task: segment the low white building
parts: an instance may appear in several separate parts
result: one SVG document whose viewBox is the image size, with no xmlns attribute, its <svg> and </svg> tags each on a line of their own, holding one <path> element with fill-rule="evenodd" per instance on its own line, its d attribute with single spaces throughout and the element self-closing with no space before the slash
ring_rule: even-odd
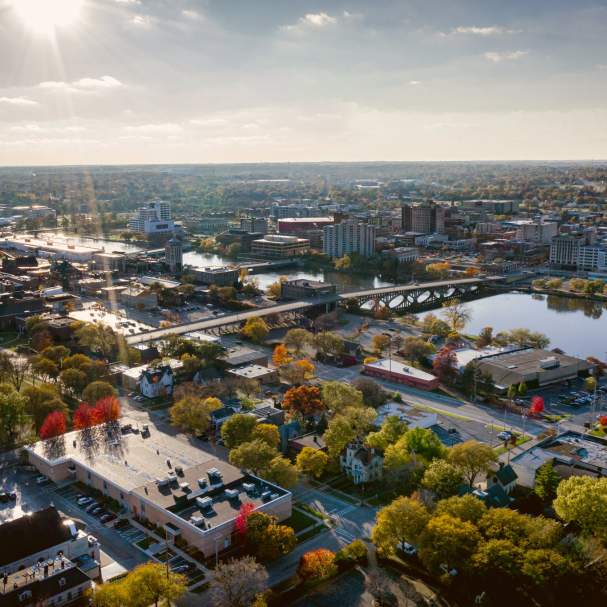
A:
<svg viewBox="0 0 607 607">
<path fill-rule="evenodd" d="M 373 424 L 379 429 L 388 417 L 397 417 L 402 421 L 406 422 L 409 429 L 420 428 L 429 428 L 438 423 L 437 413 L 423 411 L 403 403 L 389 402 L 377 408 L 377 416 Z"/>
</svg>

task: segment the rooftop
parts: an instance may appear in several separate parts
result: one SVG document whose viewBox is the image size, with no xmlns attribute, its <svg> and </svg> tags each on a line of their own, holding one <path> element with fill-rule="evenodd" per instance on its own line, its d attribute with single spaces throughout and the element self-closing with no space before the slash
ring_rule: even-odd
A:
<svg viewBox="0 0 607 607">
<path fill-rule="evenodd" d="M 433 375 L 416 368 L 405 364 L 393 358 L 391 359 L 387 358 L 371 363 L 365 364 L 364 367 L 402 375 L 406 375 L 418 379 L 425 381 L 432 381 L 437 378 Z"/>
<path fill-rule="evenodd" d="M 249 365 L 230 370 L 229 373 L 233 374 L 246 379 L 255 379 L 267 376 L 269 374 L 276 374 L 275 370 L 259 365 L 253 364 Z"/>
</svg>

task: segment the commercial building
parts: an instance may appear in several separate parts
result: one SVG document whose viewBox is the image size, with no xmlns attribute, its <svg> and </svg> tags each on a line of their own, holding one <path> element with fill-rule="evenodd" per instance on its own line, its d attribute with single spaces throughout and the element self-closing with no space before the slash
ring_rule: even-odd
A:
<svg viewBox="0 0 607 607">
<path fill-rule="evenodd" d="M 212 216 L 210 217 L 205 217 L 200 220 L 199 228 L 202 233 L 210 235 L 218 234 L 227 230 L 232 226 L 229 218 L 224 216 Z"/>
<path fill-rule="evenodd" d="M 240 367 L 229 369 L 227 373 L 231 376 L 240 379 L 256 380 L 264 384 L 273 384 L 278 382 L 278 373 L 276 369 L 272 369 L 259 365 L 253 364 L 251 365 L 247 365 Z"/>
<path fill-rule="evenodd" d="M 106 427 L 100 434 L 100 440 L 92 442 L 86 432 L 74 431 L 64 435 L 60 449 L 53 443 L 39 442 L 26 448 L 30 463 L 54 482 L 60 482 L 71 479 L 85 484 L 116 500 L 130 513 L 160 527 L 170 543 L 178 537 L 209 557 L 231 545 L 235 522 L 243 504 L 251 503 L 253 511 L 264 511 L 281 521 L 291 517 L 291 493 L 276 485 L 244 472 L 224 461 L 175 437 L 152 428 L 144 428 L 139 432 L 137 421 L 123 418 L 120 425 Z"/>
<path fill-rule="evenodd" d="M 433 390 L 439 387 L 439 381 L 437 377 L 431 374 L 405 364 L 395 359 L 382 359 L 375 362 L 365 363 L 361 372 L 366 375 L 404 384 L 418 388 L 428 390 Z"/>
<path fill-rule="evenodd" d="M 34 204 L 32 205 L 16 206 L 9 209 L 10 213 L 14 216 L 18 216 L 28 218 L 35 218 L 33 219 L 42 218 L 55 217 L 57 212 L 53 209 L 45 205 L 38 205 Z"/>
<path fill-rule="evenodd" d="M 296 279 L 283 282 L 282 287 L 281 298 L 294 300 L 307 299 L 315 299 L 330 296 L 336 294 L 336 285 L 319 281 L 315 281 L 304 279 Z"/>
<path fill-rule="evenodd" d="M 383 250 L 381 254 L 385 257 L 396 260 L 399 263 L 412 263 L 416 261 L 419 257 L 419 250 L 414 247 L 394 247 L 396 248 Z"/>
<path fill-rule="evenodd" d="M 279 219 L 278 222 L 278 230 L 280 234 L 301 234 L 310 230 L 321 229 L 328 225 L 332 225 L 334 221 L 333 217 L 325 216 L 320 217 L 298 217 Z"/>
<path fill-rule="evenodd" d="M 171 207 L 169 202 L 165 201 L 152 201 L 137 210 L 136 215 L 128 221 L 127 226 L 130 230 L 148 235 L 163 234 L 171 233 L 175 231 L 175 225 L 171 218 Z"/>
<path fill-rule="evenodd" d="M 264 217 L 241 217 L 240 222 L 240 229 L 244 230 L 248 232 L 252 232 L 259 233 L 264 235 L 268 233 L 268 220 Z"/>
<path fill-rule="evenodd" d="M 442 233 L 445 231 L 445 209 L 441 206 L 433 202 L 426 202 L 415 204 L 405 204 L 402 208 L 402 228 L 403 232 L 418 232 L 423 234 Z"/>
<path fill-rule="evenodd" d="M 376 227 L 372 225 L 358 222 L 354 220 L 349 220 L 336 224 L 323 227 L 323 252 L 327 255 L 333 258 L 339 258 L 351 253 L 355 253 L 364 257 L 368 257 L 374 255 L 375 249 Z"/>
<path fill-rule="evenodd" d="M 308 251 L 310 243 L 308 239 L 299 238 L 294 236 L 278 235 L 266 235 L 263 239 L 254 240 L 251 244 L 251 255 L 259 257 L 273 259 L 283 259 L 303 255 Z"/>
<path fill-rule="evenodd" d="M 100 253 L 94 253 L 92 259 L 92 268 L 98 271 L 109 272 L 117 271 L 118 272 L 125 272 L 126 268 L 126 255 L 122 253 L 108 253 L 102 252 Z"/>
<path fill-rule="evenodd" d="M 41 238 L 26 234 L 19 234 L 17 235 L 7 236 L 0 239 L 0 248 L 15 251 L 29 255 L 46 258 L 61 259 L 72 262 L 79 262 L 83 263 L 90 262 L 95 254 L 103 252 L 101 248 L 96 248 L 77 244 L 70 239 L 64 239 L 51 235 Z"/>
<path fill-rule="evenodd" d="M 593 228 L 580 233 L 576 233 L 562 234 L 552 239 L 550 244 L 549 263 L 554 266 L 573 269 L 577 267 L 580 255 L 580 248 L 595 244 L 596 232 Z"/>
<path fill-rule="evenodd" d="M 524 382 L 529 386 L 543 386 L 576 378 L 580 374 L 588 371 L 590 364 L 585 360 L 543 349 L 524 348 L 516 350 L 494 354 L 476 359 L 476 366 L 482 372 L 491 376 L 497 388 L 503 391 L 512 385 L 517 385 Z"/>
<path fill-rule="evenodd" d="M 165 245 L 165 260 L 172 274 L 179 273 L 181 272 L 183 265 L 183 244 L 178 238 L 170 238 Z"/>
<path fill-rule="evenodd" d="M 124 289 L 119 290 L 118 296 L 121 303 L 127 306 L 145 310 L 153 309 L 158 307 L 158 297 L 156 292 L 149 288 L 135 284 Z"/>
<path fill-rule="evenodd" d="M 603 272 L 607 271 L 607 248 L 598 245 L 596 246 L 582 246 L 579 248 L 577 264 L 577 270 L 594 272 L 592 271 Z"/>
<path fill-rule="evenodd" d="M 517 220 L 508 222 L 506 225 L 516 229 L 516 239 L 528 242 L 546 244 L 550 244 L 553 238 L 558 235 L 558 223 L 554 222 L 545 222 L 540 220 L 536 221 L 532 220 Z"/>
<path fill-rule="evenodd" d="M 46 307 L 46 300 L 37 293 L 18 291 L 11 293 L 0 293 L 0 329 L 6 329 L 16 327 L 16 319 L 19 317 L 28 317 L 45 311 Z"/>
<path fill-rule="evenodd" d="M 482 216 L 491 215 L 511 215 L 516 213 L 519 205 L 518 201 L 512 200 L 473 199 L 457 202 L 456 204 L 458 208 L 465 211 L 478 213 Z"/>
<path fill-rule="evenodd" d="M 239 281 L 240 269 L 237 267 L 229 267 L 202 268 L 193 268 L 191 271 L 194 277 L 195 282 L 197 283 L 220 286 L 232 286 Z"/>
<path fill-rule="evenodd" d="M 227 246 L 234 244 L 239 245 L 241 253 L 249 253 L 251 250 L 252 243 L 256 240 L 263 238 L 264 234 L 257 232 L 251 232 L 238 228 L 232 228 L 216 236 L 216 241 L 220 244 Z"/>
</svg>

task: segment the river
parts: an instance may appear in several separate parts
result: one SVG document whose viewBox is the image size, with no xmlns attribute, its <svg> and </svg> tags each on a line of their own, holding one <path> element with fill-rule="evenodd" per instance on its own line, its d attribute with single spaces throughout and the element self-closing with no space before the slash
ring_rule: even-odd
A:
<svg viewBox="0 0 607 607">
<path fill-rule="evenodd" d="M 483 327 L 490 326 L 497 332 L 522 327 L 545 334 L 551 339 L 549 348 L 557 347 L 569 354 L 583 358 L 594 356 L 605 361 L 607 346 L 607 304 L 581 299 L 565 297 L 525 294 L 513 292 L 494 296 L 465 303 L 471 314 L 471 318 L 465 329 L 465 333 L 478 334 Z"/>
</svg>

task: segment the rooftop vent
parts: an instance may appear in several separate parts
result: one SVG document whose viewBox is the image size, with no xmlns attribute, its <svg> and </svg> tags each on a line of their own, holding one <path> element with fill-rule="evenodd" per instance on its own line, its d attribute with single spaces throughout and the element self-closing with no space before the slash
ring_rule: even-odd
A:
<svg viewBox="0 0 607 607">
<path fill-rule="evenodd" d="M 245 492 L 250 493 L 254 492 L 256 487 L 254 483 L 243 483 L 242 486 L 245 491 Z"/>
<path fill-rule="evenodd" d="M 226 489 L 225 492 L 226 497 L 230 500 L 237 499 L 239 496 L 240 492 L 236 489 Z"/>
<path fill-rule="evenodd" d="M 211 508 L 213 503 L 213 500 L 209 497 L 199 497 L 195 499 L 198 506 L 201 510 L 205 510 Z"/>
</svg>

